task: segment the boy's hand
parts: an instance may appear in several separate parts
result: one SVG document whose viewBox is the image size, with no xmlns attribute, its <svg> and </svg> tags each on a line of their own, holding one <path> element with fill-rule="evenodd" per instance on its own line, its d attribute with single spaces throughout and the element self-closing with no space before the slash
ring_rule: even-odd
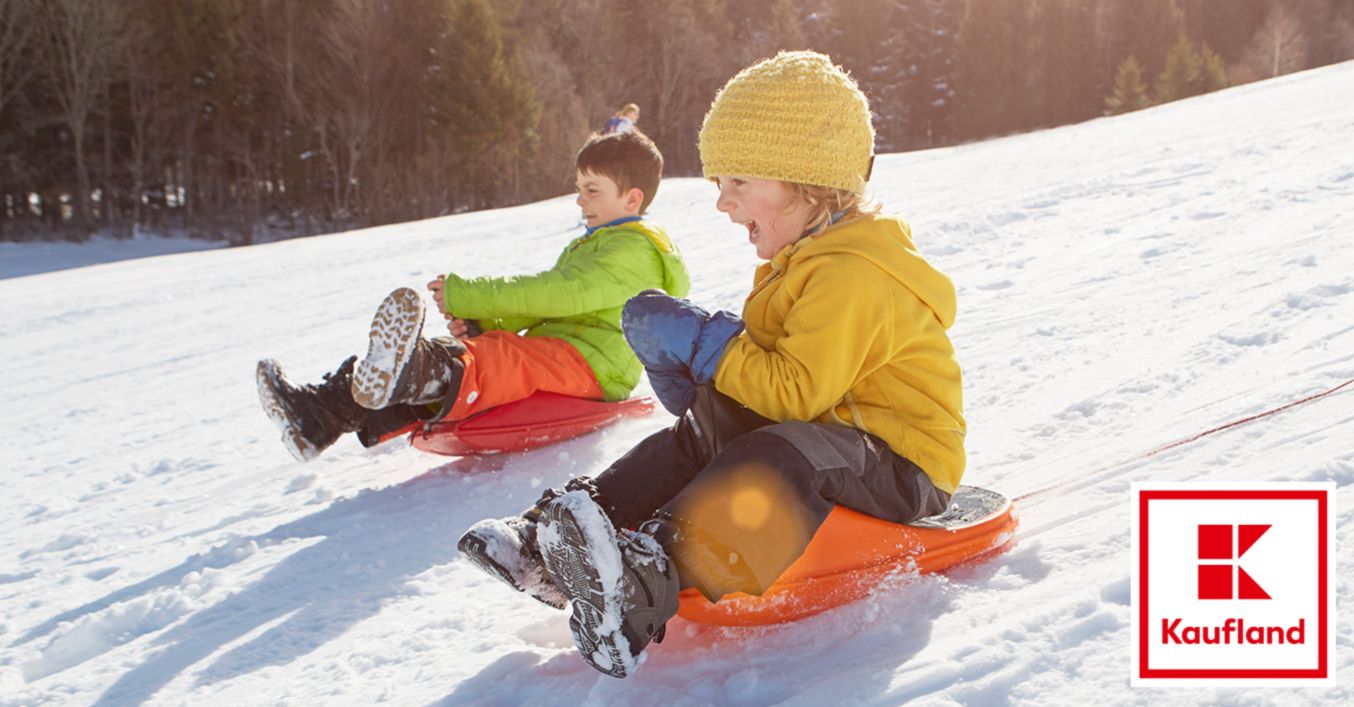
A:
<svg viewBox="0 0 1354 707">
<path fill-rule="evenodd" d="M 448 319 L 447 328 L 448 332 L 453 336 L 459 338 L 465 338 L 469 331 L 468 323 L 462 319 L 454 318 L 447 314 Z"/>
<path fill-rule="evenodd" d="M 440 274 L 436 279 L 428 283 L 427 287 L 431 292 L 438 311 L 446 315 L 445 306 L 445 301 L 443 291 L 445 276 Z"/>
</svg>

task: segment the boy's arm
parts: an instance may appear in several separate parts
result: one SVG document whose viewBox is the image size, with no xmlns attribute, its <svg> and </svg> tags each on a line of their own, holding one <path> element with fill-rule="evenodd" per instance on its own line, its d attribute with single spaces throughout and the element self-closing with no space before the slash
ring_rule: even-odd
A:
<svg viewBox="0 0 1354 707">
<path fill-rule="evenodd" d="M 509 318 L 476 320 L 471 318 L 476 324 L 477 332 L 470 332 L 462 323 L 458 332 L 458 326 L 453 322 L 464 322 L 465 318 L 446 310 L 446 298 L 444 293 L 445 275 L 440 275 L 435 279 L 428 283 L 427 287 L 432 294 L 434 301 L 442 311 L 443 316 L 449 320 L 448 331 L 454 336 L 461 336 L 476 335 L 485 330 L 502 330 L 516 332 L 527 329 L 539 324 L 541 320 L 533 318 Z"/>
<path fill-rule="evenodd" d="M 914 307 L 898 306 L 900 299 L 911 296 L 910 292 L 896 292 L 900 286 L 884 273 L 873 269 L 847 268 L 830 264 L 813 273 L 782 323 L 786 334 L 775 341 L 772 350 L 761 349 L 745 332 L 730 342 L 719 362 L 714 380 L 717 389 L 762 415 L 774 420 L 814 420 L 843 398 L 855 380 L 889 362 L 889 352 L 897 351 L 911 326 L 897 321 L 895 317 L 912 317 L 911 308 L 919 315 L 932 316 L 918 300 Z"/>
<path fill-rule="evenodd" d="M 460 318 L 507 321 L 514 325 L 521 321 L 559 318 L 617 307 L 642 290 L 661 285 L 663 267 L 660 256 L 645 236 L 637 233 L 625 232 L 606 235 L 591 257 L 573 259 L 544 272 L 525 276 L 462 278 L 454 274 L 446 275 L 443 289 L 445 310 Z"/>
</svg>

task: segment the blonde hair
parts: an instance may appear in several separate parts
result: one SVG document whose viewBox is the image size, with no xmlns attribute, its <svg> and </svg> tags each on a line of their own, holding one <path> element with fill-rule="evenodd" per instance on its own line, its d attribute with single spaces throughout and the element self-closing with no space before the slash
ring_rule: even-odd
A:
<svg viewBox="0 0 1354 707">
<path fill-rule="evenodd" d="M 862 215 L 873 215 L 879 213 L 881 207 L 879 203 L 863 194 L 841 188 L 789 182 L 783 182 L 792 190 L 794 199 L 791 204 L 791 209 L 797 203 L 807 203 L 811 209 L 809 221 L 806 226 L 806 232 L 812 233 L 826 227 L 834 214 L 841 212 L 843 220 Z"/>
</svg>

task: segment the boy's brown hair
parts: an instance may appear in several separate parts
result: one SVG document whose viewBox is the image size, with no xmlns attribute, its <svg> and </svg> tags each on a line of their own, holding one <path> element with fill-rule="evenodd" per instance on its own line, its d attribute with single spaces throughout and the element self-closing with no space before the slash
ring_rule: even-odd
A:
<svg viewBox="0 0 1354 707">
<path fill-rule="evenodd" d="M 651 139 L 638 131 L 592 136 L 577 153 L 576 164 L 577 171 L 604 176 L 616 183 L 621 193 L 637 187 L 644 194 L 639 213 L 643 214 L 654 199 L 660 182 L 663 168 L 663 156 Z"/>
</svg>

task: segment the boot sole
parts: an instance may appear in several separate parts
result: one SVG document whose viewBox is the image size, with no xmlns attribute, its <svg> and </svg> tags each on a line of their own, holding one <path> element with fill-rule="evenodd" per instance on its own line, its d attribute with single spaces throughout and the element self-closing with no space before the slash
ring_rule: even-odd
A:
<svg viewBox="0 0 1354 707">
<path fill-rule="evenodd" d="M 378 307 L 372 321 L 369 336 L 369 347 L 365 358 L 354 367 L 351 386 L 352 397 L 360 406 L 377 411 L 388 406 L 400 377 L 411 358 L 424 321 L 425 312 L 419 293 L 409 288 L 400 288 L 389 294 Z"/>
<path fill-rule="evenodd" d="M 282 373 L 274 360 L 259 361 L 256 370 L 256 381 L 260 403 L 266 415 L 282 433 L 281 439 L 291 455 L 298 461 L 307 462 L 315 458 L 319 452 L 306 441 L 292 417 L 292 412 L 283 402 L 277 388 Z"/>
<path fill-rule="evenodd" d="M 569 623 L 576 644 L 585 661 L 599 671 L 617 678 L 624 678 L 632 671 L 635 660 L 630 653 L 628 640 L 620 633 L 622 559 L 613 528 L 609 539 L 604 529 L 611 528 L 610 520 L 592 503 L 574 504 L 568 502 L 572 494 L 566 494 L 547 506 L 543 511 L 538 532 L 538 543 L 547 571 L 568 600 L 572 614 Z M 615 577 L 603 577 L 598 567 L 614 569 Z"/>
</svg>

